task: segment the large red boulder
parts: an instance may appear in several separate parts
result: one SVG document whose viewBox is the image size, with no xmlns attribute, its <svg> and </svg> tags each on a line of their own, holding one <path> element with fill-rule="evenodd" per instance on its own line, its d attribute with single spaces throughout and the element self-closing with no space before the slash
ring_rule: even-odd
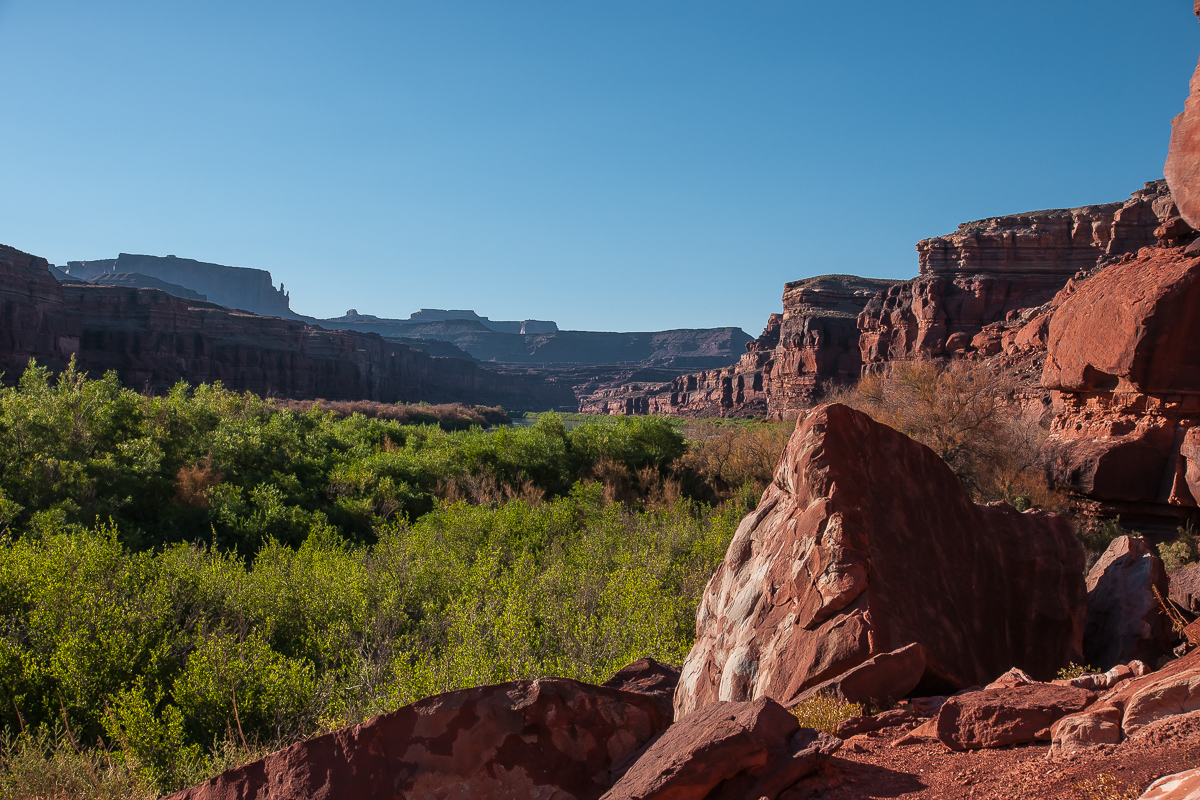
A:
<svg viewBox="0 0 1200 800">
<path fill-rule="evenodd" d="M 473 800 L 544 797 L 559 800 L 598 798 L 614 781 L 613 769 L 628 765 L 632 755 L 672 722 L 654 696 L 551 678 L 534 681 L 518 681 L 436 695 L 363 723 L 299 743 L 172 796 L 171 800 L 331 800 L 346 798 Z"/>
<path fill-rule="evenodd" d="M 776 702 L 764 698 L 750 702 L 715 703 L 681 718 L 643 752 L 622 778 L 605 794 L 603 800 L 733 800 L 773 798 L 813 772 L 841 745 L 837 739 L 813 730 L 801 728 L 796 718 Z"/>
<path fill-rule="evenodd" d="M 940 710 L 934 726 L 938 740 L 953 750 L 976 750 L 1051 739 L 1050 727 L 1067 715 L 1079 713 L 1095 699 L 1095 693 L 1073 687 L 1042 683 L 1028 685 L 982 690 L 949 698 Z"/>
<path fill-rule="evenodd" d="M 1146 248 L 1136 256 L 1112 265 L 1074 287 L 1051 316 L 1042 384 L 1058 393 L 1057 414 L 1043 453 L 1056 485 L 1095 502 L 1133 524 L 1169 529 L 1182 522 L 1197 502 L 1193 492 L 1200 487 L 1200 443 L 1190 431 L 1200 417 L 1200 318 L 1200 257 L 1189 255 L 1190 248 Z"/>
<path fill-rule="evenodd" d="M 1200 391 L 1200 350 L 1194 344 L 1200 334 L 1200 316 L 1192 312 L 1200 305 L 1200 260 L 1181 249 L 1145 249 L 1132 259 L 1108 267 L 1091 279 L 1080 284 L 1055 312 L 1050 322 L 1047 357 L 1043 374 L 1044 387 L 1075 392 L 1097 391 L 1163 394 Z"/>
<path fill-rule="evenodd" d="M 1086 663 L 1105 670 L 1136 659 L 1153 664 L 1169 651 L 1173 637 L 1169 619 L 1162 611 L 1159 596 L 1166 598 L 1169 591 L 1168 578 L 1162 562 L 1148 543 L 1141 537 L 1120 536 L 1114 540 L 1087 575 L 1087 623 L 1084 638 L 1084 656 Z"/>
<path fill-rule="evenodd" d="M 675 699 L 677 717 L 715 701 L 770 697 L 787 705 L 805 691 L 874 657 L 917 642 L 924 646 L 926 666 L 922 682 L 926 694 L 983 684 L 1016 664 L 1041 679 L 1052 677 L 1062 665 L 1080 658 L 1084 620 L 1083 552 L 1066 518 L 1043 512 L 1019 513 L 1007 505 L 986 506 L 973 503 L 957 477 L 933 451 L 860 412 L 835 404 L 818 407 L 800 420 L 776 472 L 757 509 L 742 521 L 722 563 L 706 588 L 697 613 L 697 640 L 685 663 Z"/>
</svg>

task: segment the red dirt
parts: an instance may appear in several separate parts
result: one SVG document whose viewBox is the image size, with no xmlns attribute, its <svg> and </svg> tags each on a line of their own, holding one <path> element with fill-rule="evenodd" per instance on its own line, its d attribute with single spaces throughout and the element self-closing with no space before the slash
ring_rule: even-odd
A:
<svg viewBox="0 0 1200 800">
<path fill-rule="evenodd" d="M 969 752 L 952 752 L 938 742 L 892 747 L 890 743 L 913 728 L 913 724 L 849 738 L 820 777 L 803 784 L 803 791 L 792 796 L 799 800 L 872 800 L 876 798 L 899 798 L 929 800 L 1084 800 L 1116 800 L 1126 794 L 1090 795 L 1076 785 L 1108 774 L 1118 783 L 1142 790 L 1159 777 L 1196 767 L 1200 762 L 1200 721 L 1190 720 L 1185 729 L 1172 731 L 1170 736 L 1135 737 L 1119 745 L 1096 748 L 1080 756 L 1052 761 L 1048 759 L 1049 743 Z"/>
</svg>

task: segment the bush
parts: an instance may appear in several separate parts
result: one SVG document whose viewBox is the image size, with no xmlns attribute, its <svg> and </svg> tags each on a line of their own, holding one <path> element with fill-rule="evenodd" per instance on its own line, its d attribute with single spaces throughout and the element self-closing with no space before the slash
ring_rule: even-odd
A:
<svg viewBox="0 0 1200 800">
<path fill-rule="evenodd" d="M 1196 537 L 1190 526 L 1178 528 L 1175 539 L 1171 542 L 1165 542 L 1157 545 L 1157 553 L 1162 560 L 1166 571 L 1169 575 L 1188 565 L 1196 562 L 1200 556 L 1198 552 Z"/>
<path fill-rule="evenodd" d="M 831 695 L 817 694 L 793 707 L 790 711 L 799 721 L 802 727 L 816 729 L 834 736 L 840 723 L 866 713 L 863 705 L 842 700 Z"/>
<path fill-rule="evenodd" d="M 1023 510 L 1030 508 L 1061 509 L 1063 500 L 1049 488 L 1039 451 L 1047 433 L 1042 421 L 1024 413 L 1014 400 L 1014 387 L 1008 379 L 980 364 L 958 361 L 945 366 L 929 362 L 899 362 L 886 373 L 865 375 L 855 387 L 837 392 L 830 399 L 856 408 L 933 449 L 950 467 L 978 501 L 1004 500 Z"/>
</svg>

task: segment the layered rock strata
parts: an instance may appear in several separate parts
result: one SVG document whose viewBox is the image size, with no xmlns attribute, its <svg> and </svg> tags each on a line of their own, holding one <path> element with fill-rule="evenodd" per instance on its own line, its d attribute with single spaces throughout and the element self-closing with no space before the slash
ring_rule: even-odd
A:
<svg viewBox="0 0 1200 800">
<path fill-rule="evenodd" d="M 0 340 L 0 364 L 10 380 L 21 374 L 31 357 L 59 370 L 74 356 L 80 369 L 97 375 L 113 369 L 127 386 L 159 392 L 181 380 L 193 383 L 220 381 L 228 388 L 297 399 L 364 399 L 385 402 L 459 402 L 499 405 L 512 409 L 571 408 L 575 399 L 568 387 L 558 387 L 520 376 L 499 375 L 464 359 L 437 358 L 371 334 L 328 331 L 291 320 L 233 311 L 213 304 L 176 297 L 156 290 L 59 283 L 49 274 L 45 260 L 5 247 L 0 250 L 0 298 L 5 322 Z"/>
<path fill-rule="evenodd" d="M 282 284 L 278 289 L 274 287 L 270 273 L 264 270 L 240 267 L 233 267 L 172 256 L 141 255 L 121 253 L 117 259 L 68 262 L 66 271 L 71 277 L 86 281 L 105 281 L 110 274 L 134 273 L 185 287 L 206 296 L 208 300 L 223 306 L 262 315 L 298 318 L 290 308 L 289 297 Z"/>
<path fill-rule="evenodd" d="M 634 385 L 615 388 L 583 398 L 580 409 L 586 413 L 623 414 L 670 414 L 684 416 L 787 417 L 819 400 L 830 386 L 854 382 L 861 370 L 857 324 L 858 315 L 875 294 L 892 285 L 894 281 L 839 275 L 827 275 L 787 283 L 783 295 L 783 314 L 771 314 L 762 335 L 746 345 L 746 353 L 732 366 L 685 375 L 668 384 Z"/>
<path fill-rule="evenodd" d="M 675 697 L 676 716 L 713 702 L 768 697 L 788 705 L 810 688 L 849 671 L 873 657 L 919 642 L 926 662 L 919 685 L 933 691 L 980 685 L 1015 665 L 1044 679 L 1081 655 L 1085 607 L 1082 549 L 1065 517 L 1042 512 L 1019 513 L 1006 505 L 977 506 L 945 463 L 928 448 L 850 408 L 835 404 L 818 407 L 801 420 L 757 509 L 742 521 L 719 568 L 705 589 L 697 615 L 697 641 L 686 659 Z"/>
<path fill-rule="evenodd" d="M 874 297 L 857 320 L 864 368 L 877 371 L 896 361 L 958 358 L 969 356 L 986 347 L 989 336 L 980 337 L 986 327 L 1051 301 L 1068 280 L 1158 241 L 1187 232 L 1188 227 L 1177 222 L 1179 216 L 1164 181 L 1150 182 L 1125 202 L 990 218 L 961 225 L 955 233 L 918 242 L 919 277 L 894 286 Z"/>
</svg>

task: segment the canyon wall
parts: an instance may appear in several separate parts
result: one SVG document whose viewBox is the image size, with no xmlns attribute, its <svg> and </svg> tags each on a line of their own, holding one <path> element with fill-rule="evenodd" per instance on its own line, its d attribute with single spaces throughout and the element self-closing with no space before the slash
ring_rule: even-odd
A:
<svg viewBox="0 0 1200 800">
<path fill-rule="evenodd" d="M 685 416 L 788 416 L 794 410 L 811 404 L 832 385 L 850 383 L 857 378 L 861 368 L 856 323 L 859 314 L 872 297 L 895 282 L 841 275 L 827 275 L 785 284 L 782 314 L 772 314 L 761 336 L 746 345 L 746 353 L 731 366 L 681 376 L 668 384 L 630 384 L 602 390 L 581 399 L 581 412 L 610 414 L 671 414 Z"/>
<path fill-rule="evenodd" d="M 437 358 L 373 334 L 324 330 L 295 321 L 230 310 L 216 304 L 175 297 L 157 290 L 60 283 L 50 275 L 46 261 L 4 246 L 0 250 L 0 300 L 5 321 L 0 358 L 8 380 L 15 378 L 32 358 L 60 370 L 74 355 L 80 368 L 95 375 L 115 369 L 125 386 L 159 392 L 182 380 L 192 383 L 220 381 L 229 388 L 288 398 L 366 399 L 384 402 L 458 402 L 504 406 L 515 411 L 573 407 L 574 397 L 569 389 L 525 376 L 497 374 L 465 359 Z"/>
<path fill-rule="evenodd" d="M 852 383 L 862 371 L 880 371 L 897 362 L 1009 356 L 1014 373 L 1031 389 L 1038 386 L 1051 300 L 1073 279 L 1080 280 L 1148 245 L 1178 243 L 1192 231 L 1177 211 L 1165 181 L 1153 181 L 1123 202 L 995 217 L 962 224 L 955 233 L 918 242 L 919 276 L 905 282 L 823 275 L 785 285 L 782 315 L 772 314 L 764 332 L 735 364 L 678 377 L 670 383 L 636 383 L 606 387 L 581 398 L 581 410 L 589 413 L 791 417 L 818 401 L 830 386 Z"/>
<path fill-rule="evenodd" d="M 983 331 L 987 325 L 1014 321 L 1021 310 L 1046 305 L 1072 277 L 1092 271 L 1164 238 L 1185 232 L 1187 228 L 1167 228 L 1164 223 L 1179 219 L 1165 181 L 1150 182 L 1125 202 L 990 218 L 961 225 L 955 233 L 922 241 L 917 244 L 920 268 L 918 278 L 894 285 L 874 298 L 859 317 L 860 347 L 865 370 L 877 371 L 896 361 L 959 358 L 994 348 L 994 336 Z"/>
</svg>

